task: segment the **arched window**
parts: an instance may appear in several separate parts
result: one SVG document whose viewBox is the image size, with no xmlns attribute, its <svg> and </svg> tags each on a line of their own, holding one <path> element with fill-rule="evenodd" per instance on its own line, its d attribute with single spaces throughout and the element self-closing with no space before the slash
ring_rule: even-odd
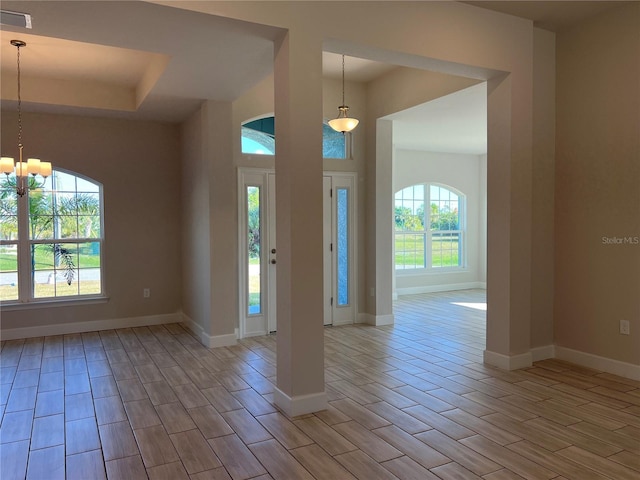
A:
<svg viewBox="0 0 640 480">
<path fill-rule="evenodd" d="M 441 185 L 426 183 L 407 187 L 395 193 L 395 270 L 459 268 L 464 266 L 464 250 L 465 198 L 463 194 Z"/>
<path fill-rule="evenodd" d="M 42 186 L 33 184 L 25 196 L 18 197 L 15 190 L 15 176 L 0 179 L 0 298 L 1 302 L 27 303 L 53 299 L 93 296 L 103 296 L 102 266 L 103 236 L 103 211 L 102 186 L 88 178 L 56 168 Z"/>
<path fill-rule="evenodd" d="M 248 122 L 242 125 L 241 132 L 242 154 L 275 155 L 275 120 L 273 116 L 270 116 Z M 347 145 L 345 135 L 334 130 L 325 123 L 323 123 L 323 158 L 342 159 L 347 158 Z"/>
</svg>

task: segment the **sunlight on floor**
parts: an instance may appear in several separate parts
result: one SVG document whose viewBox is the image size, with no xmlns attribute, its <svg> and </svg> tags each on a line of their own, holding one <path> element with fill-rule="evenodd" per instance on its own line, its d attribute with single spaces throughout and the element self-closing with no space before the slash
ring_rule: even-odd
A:
<svg viewBox="0 0 640 480">
<path fill-rule="evenodd" d="M 482 302 L 478 303 L 460 302 L 452 302 L 453 305 L 455 305 L 474 309 L 479 310 L 486 311 L 487 307 L 486 303 Z"/>
</svg>

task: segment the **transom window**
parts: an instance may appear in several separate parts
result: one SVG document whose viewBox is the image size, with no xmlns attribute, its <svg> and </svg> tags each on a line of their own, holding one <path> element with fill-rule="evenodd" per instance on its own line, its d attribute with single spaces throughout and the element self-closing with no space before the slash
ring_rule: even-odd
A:
<svg viewBox="0 0 640 480">
<path fill-rule="evenodd" d="M 26 196 L 18 197 L 15 190 L 15 176 L 3 177 L 0 181 L 0 298 L 1 302 L 24 303 L 53 299 L 103 295 L 102 268 L 103 234 L 103 205 L 101 185 L 89 179 L 73 173 L 55 169 L 42 186 L 36 185 L 34 179 Z"/>
<path fill-rule="evenodd" d="M 413 185 L 398 191 L 395 195 L 395 270 L 436 269 L 464 267 L 464 216 L 465 198 L 463 194 L 441 185 L 427 183 Z"/>
<path fill-rule="evenodd" d="M 242 124 L 241 131 L 242 153 L 246 154 L 267 155 L 275 155 L 275 120 L 273 116 L 270 116 Z M 342 159 L 347 158 L 347 143 L 345 135 L 332 129 L 328 124 L 323 123 L 323 158 Z"/>
</svg>

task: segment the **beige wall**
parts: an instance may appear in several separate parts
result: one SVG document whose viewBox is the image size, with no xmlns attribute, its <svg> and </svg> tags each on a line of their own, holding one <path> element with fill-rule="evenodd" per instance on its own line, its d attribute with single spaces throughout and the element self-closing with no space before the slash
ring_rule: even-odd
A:
<svg viewBox="0 0 640 480">
<path fill-rule="evenodd" d="M 582 352 L 636 365 L 640 365 L 640 244 L 604 244 L 603 238 L 640 237 L 640 4 L 636 3 L 609 12 L 557 37 L 557 108 L 555 214 L 555 339 L 557 345 Z M 619 335 L 619 319 L 631 321 L 631 336 Z"/>
<path fill-rule="evenodd" d="M 177 313 L 181 307 L 180 212 L 180 170 L 179 129 L 173 125 L 159 123 L 61 115 L 23 113 L 25 153 L 52 161 L 54 166 L 79 173 L 103 184 L 104 193 L 104 274 L 108 302 L 76 306 L 59 306 L 42 309 L 25 308 L 2 311 L 2 329 L 24 328 L 47 325 L 93 321 L 126 319 Z M 9 151 L 16 138 L 16 115 L 12 112 L 2 111 L 2 138 L 3 154 Z M 143 288 L 151 288 L 151 298 L 143 298 Z"/>
<path fill-rule="evenodd" d="M 553 345 L 554 253 L 554 215 L 555 105 L 556 98 L 555 91 L 556 74 L 555 59 L 555 33 L 534 28 L 534 52 L 533 117 L 533 161 L 532 212 L 533 222 L 532 237 L 531 334 L 531 347 L 540 347 Z"/>
</svg>

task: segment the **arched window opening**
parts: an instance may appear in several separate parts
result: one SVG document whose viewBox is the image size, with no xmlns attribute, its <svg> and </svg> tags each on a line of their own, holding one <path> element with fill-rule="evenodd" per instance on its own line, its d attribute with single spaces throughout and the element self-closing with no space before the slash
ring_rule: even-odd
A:
<svg viewBox="0 0 640 480">
<path fill-rule="evenodd" d="M 412 185 L 395 193 L 395 269 L 400 270 L 460 268 L 465 266 L 464 250 L 465 195 L 447 187 L 436 184 L 427 183 Z"/>
<path fill-rule="evenodd" d="M 270 116 L 244 123 L 241 128 L 241 146 L 243 154 L 266 155 L 275 155 L 275 120 L 273 116 Z M 325 123 L 323 123 L 323 158 L 339 159 L 343 159 L 347 158 L 347 141 L 345 135 L 334 130 Z"/>
<path fill-rule="evenodd" d="M 34 185 L 24 197 L 17 197 L 14 186 L 15 179 L 14 175 L 0 179 L 0 298 L 1 302 L 24 303 L 53 299 L 103 295 L 102 267 L 103 235 L 103 211 L 102 186 L 92 180 L 72 172 L 55 169 L 42 186 Z"/>
</svg>

